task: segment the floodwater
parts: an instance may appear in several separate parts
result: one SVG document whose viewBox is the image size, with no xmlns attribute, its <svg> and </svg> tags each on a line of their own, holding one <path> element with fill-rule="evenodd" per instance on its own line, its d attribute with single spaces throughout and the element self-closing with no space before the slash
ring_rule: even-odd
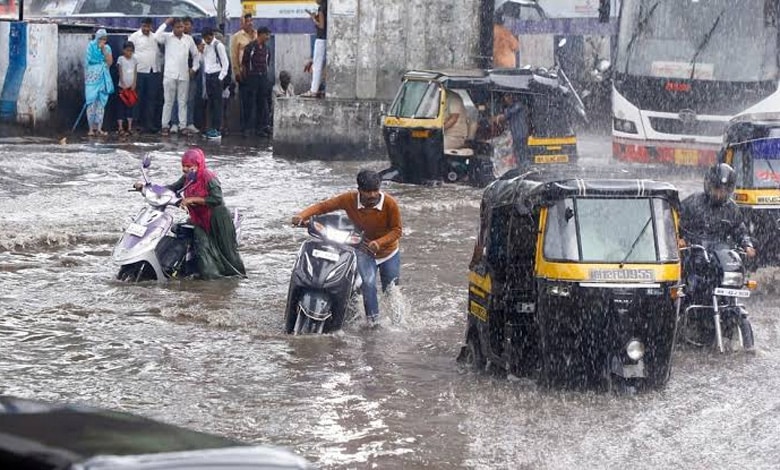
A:
<svg viewBox="0 0 780 470">
<path fill-rule="evenodd" d="M 383 168 L 383 162 L 306 162 L 273 158 L 268 148 L 228 146 L 206 148 L 211 166 L 220 176 L 227 204 L 245 213 L 242 255 L 248 270 L 248 279 L 209 282 L 181 281 L 164 284 L 125 285 L 113 280 L 117 270 L 110 260 L 111 249 L 131 217 L 144 205 L 140 195 L 126 191 L 140 176 L 140 158 L 151 151 L 153 180 L 172 183 L 179 175 L 180 146 L 165 144 L 122 146 L 28 142 L 0 144 L 0 362 L 0 393 L 38 399 L 77 402 L 126 411 L 247 441 L 288 447 L 324 468 L 776 468 L 780 459 L 780 327 L 775 276 L 765 269 L 757 274 L 768 283 L 749 302 L 758 350 L 754 355 L 677 350 L 671 379 L 664 391 L 628 396 L 543 390 L 530 381 L 460 373 L 454 361 L 462 342 L 466 307 L 467 267 L 476 233 L 480 190 L 461 186 L 425 187 L 391 184 L 386 189 L 400 201 L 405 227 L 402 249 L 402 289 L 383 301 L 383 324 L 370 330 L 359 317 L 338 334 L 321 337 L 288 337 L 280 332 L 290 271 L 305 231 L 288 226 L 289 218 L 301 207 L 354 186 L 354 175 L 360 167 Z M 607 138 L 591 137 L 580 146 L 588 166 L 612 165 Z M 676 173 L 668 176 L 685 195 L 700 187 L 699 176 Z M 663 177 L 663 173 L 626 167 L 626 175 Z"/>
</svg>

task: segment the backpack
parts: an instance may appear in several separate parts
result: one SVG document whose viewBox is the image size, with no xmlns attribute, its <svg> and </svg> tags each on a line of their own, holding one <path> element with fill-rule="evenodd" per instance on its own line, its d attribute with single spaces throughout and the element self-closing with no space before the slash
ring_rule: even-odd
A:
<svg viewBox="0 0 780 470">
<path fill-rule="evenodd" d="M 232 69 L 230 62 L 228 65 L 228 70 L 227 74 L 223 79 L 222 84 L 223 90 L 231 87 L 233 78 Z M 222 46 L 222 50 L 225 51 L 225 55 L 227 56 L 227 52 L 224 45 L 220 42 L 215 39 L 213 41 L 217 41 L 217 44 L 215 52 L 218 64 L 222 67 L 222 63 L 220 57 L 218 46 Z"/>
</svg>

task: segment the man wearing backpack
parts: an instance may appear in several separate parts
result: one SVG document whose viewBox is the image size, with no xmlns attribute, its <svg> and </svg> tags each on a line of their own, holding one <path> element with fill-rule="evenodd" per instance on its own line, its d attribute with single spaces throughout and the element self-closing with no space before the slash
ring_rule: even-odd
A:
<svg viewBox="0 0 780 470">
<path fill-rule="evenodd" d="M 203 135 L 208 138 L 221 138 L 220 130 L 222 126 L 222 99 L 225 80 L 229 78 L 229 59 L 224 45 L 214 37 L 214 31 L 210 28 L 205 28 L 202 32 L 202 36 L 205 46 L 203 53 L 207 107 L 208 130 Z"/>
<path fill-rule="evenodd" d="M 254 132 L 263 137 L 270 137 L 269 100 L 271 89 L 268 77 L 271 61 L 270 51 L 267 43 L 270 38 L 270 29 L 266 27 L 260 27 L 257 31 L 257 38 L 245 47 L 241 63 L 242 102 L 245 98 L 248 102 L 248 119 L 242 121 L 243 133 L 245 137 Z M 248 87 L 248 97 L 243 97 L 243 85 Z"/>
</svg>

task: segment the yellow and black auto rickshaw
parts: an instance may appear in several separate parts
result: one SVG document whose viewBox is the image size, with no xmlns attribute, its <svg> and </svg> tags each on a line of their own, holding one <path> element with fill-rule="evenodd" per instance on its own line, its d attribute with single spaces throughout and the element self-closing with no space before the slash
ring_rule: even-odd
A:
<svg viewBox="0 0 780 470">
<path fill-rule="evenodd" d="M 567 179 L 541 173 L 520 174 L 516 169 L 490 185 L 483 194 L 479 235 L 469 275 L 467 328 L 459 362 L 481 372 L 488 365 L 515 375 L 537 378 L 543 385 L 573 388 L 655 389 L 663 387 L 669 378 L 672 354 L 677 334 L 681 270 L 677 241 L 678 192 L 671 184 L 644 180 L 594 179 Z"/>
<path fill-rule="evenodd" d="M 743 211 L 757 249 L 759 264 L 777 264 L 780 260 L 780 113 L 761 113 L 734 117 L 726 129 L 723 146 L 719 154 L 719 161 L 731 165 L 737 173 L 737 179 L 734 200 Z"/>
<path fill-rule="evenodd" d="M 574 163 L 577 157 L 576 136 L 570 123 L 574 113 L 584 114 L 570 87 L 554 72 L 537 68 L 463 71 L 410 71 L 404 75 L 402 84 L 383 121 L 383 131 L 391 167 L 384 171 L 386 179 L 417 184 L 442 181 L 464 181 L 476 186 L 484 186 L 509 169 L 543 164 Z M 459 138 L 448 138 L 448 133 L 454 133 L 455 127 L 449 128 L 448 119 L 453 113 L 453 108 L 457 109 Z M 522 144 L 516 145 L 513 140 L 517 135 Z"/>
</svg>

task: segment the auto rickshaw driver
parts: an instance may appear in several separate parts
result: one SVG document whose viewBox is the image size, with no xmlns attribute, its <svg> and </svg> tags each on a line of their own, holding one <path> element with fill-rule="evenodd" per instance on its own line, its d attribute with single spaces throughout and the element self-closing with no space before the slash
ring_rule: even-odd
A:
<svg viewBox="0 0 780 470">
<path fill-rule="evenodd" d="M 446 95 L 443 130 L 444 137 L 443 142 L 443 147 L 445 151 L 453 149 L 457 149 L 465 147 L 469 132 L 469 127 L 467 115 L 463 100 L 457 92 L 451 90 L 447 90 Z"/>
</svg>

